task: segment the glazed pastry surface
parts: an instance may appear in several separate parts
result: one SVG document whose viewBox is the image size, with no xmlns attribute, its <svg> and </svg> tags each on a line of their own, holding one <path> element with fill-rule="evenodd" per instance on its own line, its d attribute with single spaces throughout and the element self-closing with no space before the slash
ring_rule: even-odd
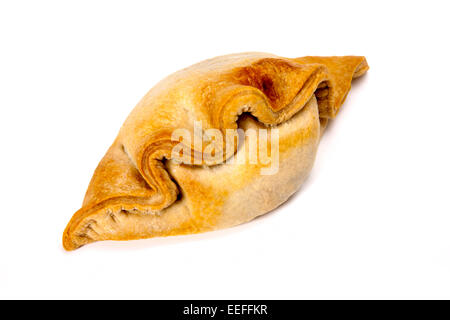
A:
<svg viewBox="0 0 450 320">
<path fill-rule="evenodd" d="M 73 216 L 62 235 L 65 250 L 73 250 L 91 242 L 105 240 L 126 240 L 204 232 L 241 224 L 274 209 L 289 198 L 301 185 L 311 170 L 321 135 L 329 119 L 336 116 L 350 89 L 352 80 L 364 74 L 369 69 L 365 58 L 355 56 L 286 58 L 264 53 L 241 53 L 212 58 L 179 71 L 162 80 L 146 94 L 130 114 L 120 130 L 117 137 L 96 169 L 89 185 L 82 207 Z M 179 142 L 173 139 L 174 132 L 180 128 L 196 136 L 195 124 L 201 124 L 201 133 L 215 128 L 219 133 L 236 132 L 237 137 L 231 153 L 226 150 L 227 143 L 219 144 L 215 140 L 200 138 L 204 143 L 200 147 L 193 142 L 184 142 L 184 146 L 191 150 L 191 164 L 183 163 L 173 157 L 173 151 Z M 249 160 L 249 150 L 255 146 L 248 136 L 239 136 L 237 129 L 256 132 L 264 128 L 269 138 L 278 136 L 276 170 L 270 171 L 274 167 L 274 157 L 255 163 Z M 201 154 L 213 146 L 215 158 L 202 157 L 194 159 L 194 155 Z M 263 135 L 256 134 L 257 148 L 262 148 Z M 229 162 L 230 157 L 245 159 L 244 163 Z M 273 140 L 269 140 L 269 149 L 273 147 Z M 270 174 L 261 174 L 265 169 Z"/>
</svg>

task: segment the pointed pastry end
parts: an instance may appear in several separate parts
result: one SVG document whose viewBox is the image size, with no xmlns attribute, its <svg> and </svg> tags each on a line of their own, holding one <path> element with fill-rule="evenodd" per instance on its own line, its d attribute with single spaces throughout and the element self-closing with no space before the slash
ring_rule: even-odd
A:
<svg viewBox="0 0 450 320">
<path fill-rule="evenodd" d="M 362 56 L 361 58 L 362 60 L 361 62 L 356 68 L 353 75 L 353 79 L 359 78 L 360 77 L 366 73 L 369 69 L 369 66 L 365 57 Z"/>
<path fill-rule="evenodd" d="M 62 242 L 63 242 L 63 246 L 66 251 L 72 251 L 78 248 L 79 248 L 71 239 L 68 233 L 65 231 L 63 235 Z"/>
<path fill-rule="evenodd" d="M 72 251 L 77 249 L 84 245 L 82 244 L 76 243 L 78 242 L 73 240 L 76 240 L 72 238 L 67 230 L 64 231 L 62 242 L 63 242 L 63 246 L 66 251 Z"/>
<path fill-rule="evenodd" d="M 77 249 L 89 243 L 96 242 L 96 240 L 87 235 L 82 234 L 78 235 L 74 235 L 70 230 L 72 225 L 73 224 L 69 223 L 65 230 L 63 234 L 62 242 L 63 246 L 66 251 L 72 251 Z"/>
</svg>

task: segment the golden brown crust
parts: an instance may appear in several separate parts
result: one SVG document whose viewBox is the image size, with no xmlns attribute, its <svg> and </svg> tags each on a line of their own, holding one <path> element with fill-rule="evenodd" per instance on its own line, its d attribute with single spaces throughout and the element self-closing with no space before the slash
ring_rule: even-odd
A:
<svg viewBox="0 0 450 320">
<path fill-rule="evenodd" d="M 213 163 L 204 161 L 198 169 L 163 162 L 171 157 L 171 151 L 175 144 L 171 139 L 172 132 L 180 127 L 192 130 L 193 120 L 202 121 L 204 129 L 215 128 L 223 132 L 227 129 L 236 129 L 239 115 L 245 110 L 256 118 L 254 126 L 275 126 L 283 124 L 284 135 L 280 142 L 285 162 L 293 166 L 292 150 L 304 148 L 298 156 L 307 159 L 308 165 L 296 169 L 303 178 L 313 161 L 320 127 L 336 115 L 350 88 L 352 78 L 359 77 L 367 71 L 368 67 L 365 57 L 307 57 L 291 59 L 256 52 L 219 57 L 205 61 L 171 75 L 150 90 L 131 113 L 122 127 L 117 138 L 96 169 L 88 189 L 81 209 L 75 213 L 64 232 L 63 243 L 65 249 L 72 250 L 90 242 L 101 240 L 126 240 L 178 234 L 201 232 L 238 223 L 246 219 L 225 220 L 223 213 L 230 204 L 230 199 L 242 193 L 244 182 L 230 189 L 220 188 L 218 196 L 211 191 L 220 180 L 211 183 L 212 170 L 220 171 L 223 160 L 229 156 L 224 153 L 221 161 Z M 263 198 L 265 205 L 253 210 L 259 214 L 279 204 L 282 198 L 273 201 Z M 227 180 L 233 173 L 223 171 L 221 180 Z M 299 136 L 294 127 L 288 120 L 303 130 Z M 260 181 L 254 173 L 248 178 L 253 181 Z M 280 174 L 281 179 L 288 179 L 289 172 L 286 168 L 286 175 Z M 275 185 L 277 181 L 273 179 L 263 182 Z M 241 211 L 251 219 L 254 215 Z M 201 152 L 191 145 L 193 152 Z M 285 194 L 291 193 L 296 183 Z M 260 190 L 255 182 L 252 188 Z M 184 200 L 179 191 L 186 193 Z"/>
</svg>

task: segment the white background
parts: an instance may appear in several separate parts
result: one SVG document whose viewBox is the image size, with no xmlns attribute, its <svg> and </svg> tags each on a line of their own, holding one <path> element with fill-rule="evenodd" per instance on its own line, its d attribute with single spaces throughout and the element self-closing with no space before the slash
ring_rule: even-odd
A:
<svg viewBox="0 0 450 320">
<path fill-rule="evenodd" d="M 450 51 L 448 46 L 449 10 L 445 1 L 373 1 L 371 5 L 362 1 L 240 1 L 171 2 L 167 1 L 2 1 L 0 5 L 0 132 L 1 141 L 0 286 L 0 298 L 149 298 L 154 299 L 239 298 L 450 298 L 449 120 L 450 114 L 448 80 Z M 371 68 L 367 75 L 355 83 L 339 115 L 329 128 L 320 146 L 315 166 L 307 182 L 298 193 L 278 209 L 245 225 L 208 234 L 127 242 L 102 242 L 68 253 L 61 246 L 62 231 L 73 213 L 79 208 L 93 170 L 113 140 L 125 118 L 142 96 L 163 77 L 181 68 L 213 56 L 243 51 L 262 51 L 289 57 L 308 55 L 365 55 Z"/>
</svg>

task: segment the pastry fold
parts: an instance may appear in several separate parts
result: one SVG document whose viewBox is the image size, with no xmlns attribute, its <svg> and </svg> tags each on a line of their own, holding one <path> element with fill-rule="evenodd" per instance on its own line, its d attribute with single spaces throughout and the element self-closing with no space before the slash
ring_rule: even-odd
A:
<svg viewBox="0 0 450 320">
<path fill-rule="evenodd" d="M 329 119 L 336 116 L 350 89 L 352 80 L 364 74 L 369 69 L 365 58 L 356 56 L 285 58 L 263 53 L 245 53 L 218 57 L 204 61 L 170 75 L 150 90 L 128 116 L 117 137 L 96 169 L 86 193 L 82 207 L 73 216 L 63 233 L 63 245 L 66 250 L 72 250 L 91 242 L 103 240 L 126 240 L 203 232 L 231 226 L 248 221 L 278 206 L 297 190 L 312 167 L 321 132 Z M 261 164 L 234 166 L 225 162 L 230 155 L 223 150 L 219 160 L 202 159 L 195 165 L 180 164 L 171 159 L 172 150 L 178 142 L 172 140 L 173 131 L 182 128 L 194 133 L 194 122 L 201 123 L 203 129 L 234 130 L 241 128 L 279 128 L 280 171 L 272 176 L 260 176 Z M 203 152 L 191 143 L 192 155 Z M 237 145 L 233 153 L 242 152 Z"/>
</svg>

